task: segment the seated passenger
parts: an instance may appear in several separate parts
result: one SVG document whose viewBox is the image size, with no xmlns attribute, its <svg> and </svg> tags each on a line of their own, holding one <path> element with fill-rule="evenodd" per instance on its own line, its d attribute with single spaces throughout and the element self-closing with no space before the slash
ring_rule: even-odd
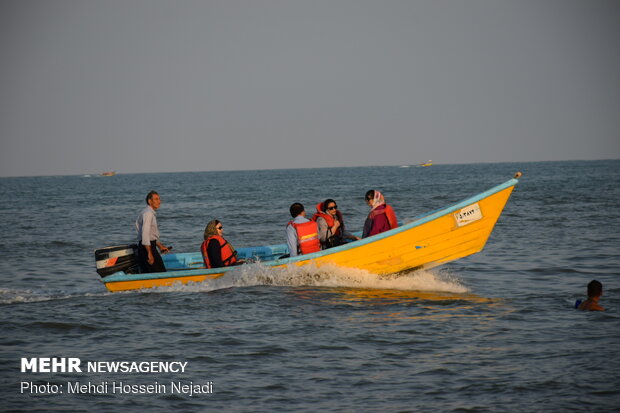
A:
<svg viewBox="0 0 620 413">
<path fill-rule="evenodd" d="M 327 199 L 316 206 L 317 211 L 313 216 L 312 220 L 317 222 L 318 226 L 319 239 L 321 244 L 322 249 L 326 249 L 344 244 L 346 239 L 359 240 L 360 238 L 352 234 L 346 230 L 342 213 L 338 208 L 336 202 L 332 199 Z"/>
<path fill-rule="evenodd" d="M 382 194 L 377 190 L 368 190 L 365 196 L 366 203 L 372 208 L 365 222 L 363 232 L 363 238 L 381 233 L 397 227 L 398 225 L 396 216 L 391 206 L 387 205 Z"/>
<path fill-rule="evenodd" d="M 295 203 L 291 205 L 289 210 L 291 215 L 294 219 L 287 224 L 286 233 L 287 245 L 290 257 L 297 256 L 301 254 L 307 254 L 320 251 L 320 242 L 318 238 L 318 226 L 316 222 L 307 219 L 304 207 L 301 203 Z"/>
<path fill-rule="evenodd" d="M 217 268 L 235 265 L 243 264 L 245 260 L 237 260 L 237 252 L 230 243 L 223 238 L 223 224 L 218 220 L 211 220 L 208 224 L 204 232 L 204 241 L 201 246 L 201 251 L 206 268 Z"/>
</svg>

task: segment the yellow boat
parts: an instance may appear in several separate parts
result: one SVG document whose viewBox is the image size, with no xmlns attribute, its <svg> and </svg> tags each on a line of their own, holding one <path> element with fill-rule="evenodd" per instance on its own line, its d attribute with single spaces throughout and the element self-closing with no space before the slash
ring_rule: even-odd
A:
<svg viewBox="0 0 620 413">
<path fill-rule="evenodd" d="M 286 244 L 238 249 L 239 257 L 258 261 L 263 265 L 272 267 L 301 266 L 312 263 L 318 267 L 328 264 L 346 268 L 366 270 L 377 275 L 384 275 L 419 269 L 428 269 L 482 251 L 521 173 L 517 173 L 514 178 L 502 184 L 452 205 L 423 215 L 399 227 L 383 233 L 319 252 L 295 257 L 278 258 L 288 253 Z M 205 269 L 200 252 L 163 255 L 167 272 L 142 274 L 136 273 L 135 246 L 127 245 L 96 250 L 97 271 L 108 290 L 117 291 L 169 286 L 179 283 L 199 282 L 220 277 L 237 267 Z"/>
</svg>

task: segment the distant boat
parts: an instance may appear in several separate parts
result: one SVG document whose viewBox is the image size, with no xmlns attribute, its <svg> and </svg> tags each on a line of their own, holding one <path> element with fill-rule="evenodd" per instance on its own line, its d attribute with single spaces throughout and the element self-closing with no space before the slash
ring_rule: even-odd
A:
<svg viewBox="0 0 620 413">
<path fill-rule="evenodd" d="M 425 167 L 432 166 L 433 163 L 432 160 L 428 160 L 427 162 L 417 165 L 420 167 Z"/>
<path fill-rule="evenodd" d="M 239 258 L 258 259 L 266 267 L 302 266 L 312 262 L 319 266 L 326 264 L 333 264 L 341 267 L 365 270 L 378 275 L 394 274 L 404 271 L 431 268 L 478 252 L 482 250 L 513 189 L 518 182 L 519 172 L 515 178 L 493 188 L 449 206 L 420 216 L 413 221 L 383 233 L 329 249 L 309 254 L 286 258 L 282 255 L 288 253 L 286 244 L 272 245 L 237 249 Z M 117 291 L 169 286 L 178 283 L 198 282 L 220 277 L 237 267 L 205 269 L 201 252 L 165 254 L 163 259 L 167 272 L 139 274 L 135 245 L 121 245 L 95 250 L 96 270 L 108 290 Z"/>
<path fill-rule="evenodd" d="M 113 176 L 117 173 L 114 171 L 107 171 L 100 174 L 103 176 Z"/>
</svg>

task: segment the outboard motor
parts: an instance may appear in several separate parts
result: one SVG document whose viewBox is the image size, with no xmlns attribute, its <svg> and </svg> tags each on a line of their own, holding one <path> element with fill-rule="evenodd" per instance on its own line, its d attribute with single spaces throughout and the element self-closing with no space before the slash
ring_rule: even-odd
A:
<svg viewBox="0 0 620 413">
<path fill-rule="evenodd" d="M 129 274 L 139 273 L 139 264 L 137 258 L 137 244 L 130 244 L 111 247 L 107 247 L 95 250 L 95 255 L 97 272 L 102 278 L 117 272 L 122 271 Z"/>
</svg>

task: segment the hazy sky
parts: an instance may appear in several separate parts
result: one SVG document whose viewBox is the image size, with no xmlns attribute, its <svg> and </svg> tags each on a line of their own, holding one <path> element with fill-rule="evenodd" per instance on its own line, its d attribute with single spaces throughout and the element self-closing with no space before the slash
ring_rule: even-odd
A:
<svg viewBox="0 0 620 413">
<path fill-rule="evenodd" d="M 309 0 L 201 0 L 0 0 L 0 176 L 84 174 L 115 170 L 119 173 L 413 164 L 432 159 L 438 163 L 455 163 L 620 158 L 620 0 L 421 0 L 417 1 Z"/>
</svg>

